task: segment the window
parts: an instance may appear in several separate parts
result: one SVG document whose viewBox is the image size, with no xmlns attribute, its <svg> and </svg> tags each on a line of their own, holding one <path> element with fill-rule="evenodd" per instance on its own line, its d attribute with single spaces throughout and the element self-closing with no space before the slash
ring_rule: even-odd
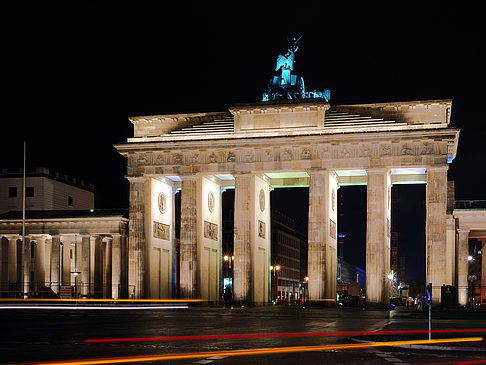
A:
<svg viewBox="0 0 486 365">
<path fill-rule="evenodd" d="M 73 206 L 73 198 L 72 196 L 68 196 L 68 206 Z"/>
<path fill-rule="evenodd" d="M 8 197 L 14 198 L 12 197 L 17 197 L 17 187 L 9 187 L 9 190 Z"/>
<path fill-rule="evenodd" d="M 26 197 L 34 197 L 34 187 L 26 187 Z"/>
</svg>

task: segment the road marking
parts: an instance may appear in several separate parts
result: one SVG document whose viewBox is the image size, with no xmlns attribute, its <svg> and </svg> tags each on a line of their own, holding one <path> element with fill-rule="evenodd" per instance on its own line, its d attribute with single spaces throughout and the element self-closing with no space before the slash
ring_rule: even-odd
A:
<svg viewBox="0 0 486 365">
<path fill-rule="evenodd" d="M 195 364 L 207 364 L 212 362 L 215 360 L 202 359 L 204 360 L 200 360 L 193 363 Z"/>
<path fill-rule="evenodd" d="M 375 354 L 376 355 L 384 359 L 385 360 L 394 364 L 407 365 L 403 360 L 393 357 L 394 356 L 390 353 L 385 353 L 376 351 Z"/>
<path fill-rule="evenodd" d="M 211 356 L 213 357 L 209 357 L 208 359 L 217 360 L 223 359 L 227 357 L 228 356 Z"/>
</svg>

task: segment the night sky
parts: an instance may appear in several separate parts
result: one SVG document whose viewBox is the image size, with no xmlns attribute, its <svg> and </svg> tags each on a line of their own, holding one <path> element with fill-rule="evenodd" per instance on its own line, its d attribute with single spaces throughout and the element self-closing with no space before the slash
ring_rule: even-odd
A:
<svg viewBox="0 0 486 365">
<path fill-rule="evenodd" d="M 416 5 L 412 2 L 375 7 L 368 2 L 357 5 L 285 6 L 276 2 L 267 7 L 229 6 L 230 2 L 210 7 L 208 2 L 180 2 L 179 6 L 154 6 L 116 2 L 97 5 L 43 2 L 34 5 L 18 4 L 4 12 L 7 18 L 3 25 L 3 89 L 8 93 L 3 98 L 2 138 L 0 167 L 5 168 L 21 167 L 23 142 L 28 141 L 28 167 L 43 166 L 94 183 L 96 190 L 96 208 L 128 207 L 128 183 L 124 178 L 126 162 L 111 145 L 125 140 L 134 133 L 128 116 L 225 110 L 235 103 L 258 101 L 271 75 L 277 54 L 286 51 L 288 36 L 303 34 L 296 57 L 294 72 L 304 77 L 306 85 L 314 89 L 331 88 L 331 104 L 440 99 L 453 99 L 452 125 L 462 128 L 457 158 L 450 167 L 449 178 L 456 181 L 456 199 L 486 199 L 484 180 L 486 173 L 486 121 L 483 115 L 485 75 L 485 32 L 482 12 L 471 6 L 446 7 L 442 1 Z M 401 250 L 411 257 L 419 251 L 424 238 L 414 233 L 421 223 L 414 212 L 423 210 L 424 187 L 399 188 L 403 246 Z M 363 216 L 360 206 L 366 197 L 363 187 L 341 189 L 348 219 L 341 224 L 350 234 L 348 252 L 358 252 L 363 244 Z M 288 214 L 305 219 L 307 207 L 294 203 Z M 407 275 L 421 275 L 418 263 L 407 263 Z M 300 202 L 302 193 L 282 192 L 289 201 Z M 348 255 L 357 266 L 363 255 Z M 410 202 L 413 195 L 419 202 Z"/>
</svg>

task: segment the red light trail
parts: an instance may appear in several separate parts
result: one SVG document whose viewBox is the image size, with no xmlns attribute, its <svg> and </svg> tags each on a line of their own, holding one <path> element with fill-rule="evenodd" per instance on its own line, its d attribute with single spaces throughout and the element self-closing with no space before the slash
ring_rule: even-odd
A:
<svg viewBox="0 0 486 365">
<path fill-rule="evenodd" d="M 428 330 L 407 330 L 391 331 L 351 331 L 329 332 L 306 332 L 284 333 L 259 333 L 237 334 L 205 335 L 166 336 L 146 337 L 109 338 L 90 339 L 86 339 L 84 343 L 104 343 L 127 342 L 146 342 L 157 341 L 212 340 L 235 339 L 271 338 L 311 337 L 340 336 L 380 335 L 424 334 L 428 333 Z M 486 332 L 486 329 L 438 329 L 430 331 L 436 334 L 441 333 L 469 333 Z"/>
</svg>

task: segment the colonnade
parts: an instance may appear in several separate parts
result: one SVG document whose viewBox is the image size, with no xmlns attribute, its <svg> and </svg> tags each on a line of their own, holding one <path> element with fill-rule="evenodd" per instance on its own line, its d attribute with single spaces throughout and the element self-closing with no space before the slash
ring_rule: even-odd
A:
<svg viewBox="0 0 486 365">
<path fill-rule="evenodd" d="M 126 236 L 118 234 L 102 235 L 72 234 L 53 235 L 45 234 L 25 236 L 23 240 L 19 235 L 5 235 L 1 237 L 0 261 L 1 265 L 0 270 L 1 296 L 44 297 L 49 295 L 49 289 L 57 295 L 64 294 L 60 292 L 64 286 L 71 287 L 67 293 L 72 292 L 72 296 L 82 298 L 115 298 L 126 297 L 128 292 L 127 283 L 126 247 L 127 243 Z"/>
<path fill-rule="evenodd" d="M 212 302 L 219 301 L 222 286 L 221 269 L 221 192 L 228 183 L 219 179 L 218 175 L 198 174 L 189 176 L 182 175 L 176 179 L 154 175 L 134 178 L 130 178 L 130 280 L 134 297 L 149 296 L 153 291 L 150 276 L 154 275 L 150 265 L 154 245 L 167 242 L 167 250 L 171 249 L 170 241 L 174 239 L 174 209 L 171 217 L 164 218 L 165 212 L 158 211 L 159 216 L 155 217 L 157 197 L 165 189 L 174 187 L 178 178 L 181 190 L 180 283 L 181 298 L 199 298 Z M 267 303 L 269 298 L 270 232 L 270 198 L 271 181 L 265 174 L 249 173 L 230 174 L 231 184 L 235 189 L 234 228 L 234 257 L 233 299 L 238 303 Z M 308 251 L 308 284 L 309 300 L 335 302 L 337 286 L 336 282 L 337 260 L 337 193 L 339 181 L 336 171 L 329 169 L 313 169 L 307 171 L 309 190 Z M 392 177 L 390 168 L 367 168 L 366 172 L 367 200 L 366 262 L 367 302 L 380 304 L 387 303 L 390 290 L 390 282 L 387 276 L 390 272 L 391 196 Z M 440 301 L 440 289 L 442 285 L 453 285 L 455 281 L 454 243 L 446 239 L 447 170 L 447 165 L 427 168 L 426 212 L 426 282 L 433 282 L 433 297 L 435 302 Z M 154 238 L 154 224 L 160 224 L 166 218 L 169 233 L 164 237 Z M 163 280 L 173 280 L 170 273 Z M 168 204 L 174 206 L 171 194 Z"/>
</svg>

